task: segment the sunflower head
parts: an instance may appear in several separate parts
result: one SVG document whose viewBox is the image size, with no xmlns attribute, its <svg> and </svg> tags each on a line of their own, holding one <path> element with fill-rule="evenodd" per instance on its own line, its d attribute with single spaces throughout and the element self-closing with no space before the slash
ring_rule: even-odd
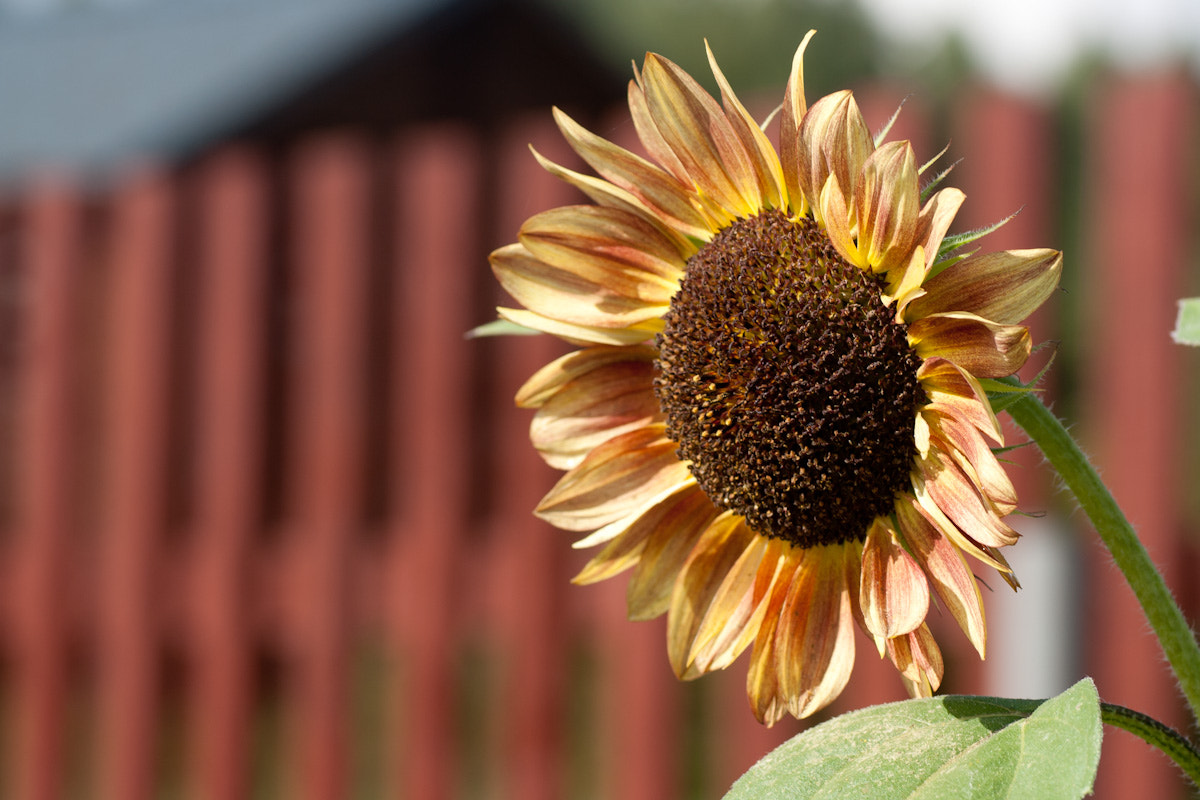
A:
<svg viewBox="0 0 1200 800">
<path fill-rule="evenodd" d="M 911 694 L 928 695 L 941 684 L 942 657 L 925 621 L 933 591 L 983 656 L 987 639 L 979 588 L 967 558 L 989 565 L 1017 586 L 1001 550 L 1019 538 L 1003 518 L 1017 508 L 1016 492 L 991 448 L 1004 444 L 984 383 L 1013 374 L 1030 356 L 1031 340 L 1022 322 L 1057 286 L 1062 254 L 1046 249 L 963 255 L 959 250 L 970 238 L 945 236 L 965 196 L 954 188 L 920 190 L 921 170 L 909 142 L 872 139 L 851 93 L 838 92 L 806 105 L 802 57 L 811 32 L 796 52 L 780 111 L 777 147 L 739 101 L 708 52 L 721 97 L 713 98 L 674 63 L 650 53 L 629 87 L 629 106 L 644 156 L 597 137 L 556 109 L 555 117 L 569 144 L 597 174 L 575 172 L 537 156 L 546 169 L 585 192 L 595 204 L 558 208 L 529 218 L 514 243 L 492 253 L 493 272 L 521 307 L 499 309 L 502 317 L 580 346 L 537 372 L 518 392 L 518 404 L 536 409 L 530 439 L 548 463 L 566 471 L 535 512 L 560 528 L 584 534 L 576 546 L 601 548 L 575 580 L 587 584 L 632 569 L 627 598 L 634 619 L 668 614 L 668 656 L 684 679 L 727 666 L 749 649 L 748 694 L 754 714 L 769 725 L 786 713 L 804 717 L 832 702 L 849 680 L 858 629 L 895 665 Z"/>
</svg>

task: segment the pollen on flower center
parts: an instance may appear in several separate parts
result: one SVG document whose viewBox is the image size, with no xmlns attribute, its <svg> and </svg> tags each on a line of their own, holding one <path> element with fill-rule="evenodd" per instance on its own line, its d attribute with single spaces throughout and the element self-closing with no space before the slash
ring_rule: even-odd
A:
<svg viewBox="0 0 1200 800">
<path fill-rule="evenodd" d="M 667 419 L 667 430 L 703 490 L 715 504 L 744 516 L 758 532 L 805 547 L 862 539 L 873 517 L 890 512 L 896 493 L 911 484 L 910 473 L 916 452 L 913 429 L 917 407 L 927 399 L 915 375 L 921 362 L 907 342 L 906 331 L 880 299 L 881 279 L 844 261 L 815 222 L 808 219 L 790 220 L 778 211 L 768 211 L 725 227 L 688 262 L 679 292 L 672 298 L 660 339 L 655 392 Z"/>
</svg>

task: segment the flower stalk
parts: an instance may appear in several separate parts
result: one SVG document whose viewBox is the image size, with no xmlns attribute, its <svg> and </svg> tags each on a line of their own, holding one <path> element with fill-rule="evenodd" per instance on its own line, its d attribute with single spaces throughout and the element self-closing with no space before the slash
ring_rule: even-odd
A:
<svg viewBox="0 0 1200 800">
<path fill-rule="evenodd" d="M 1101 718 L 1103 723 L 1124 730 L 1137 736 L 1166 754 L 1181 769 L 1185 772 L 1195 786 L 1200 786 L 1200 752 L 1181 734 L 1149 716 L 1122 706 L 1101 702 Z"/>
<path fill-rule="evenodd" d="M 1200 720 L 1200 647 L 1183 614 L 1131 525 L 1093 467 L 1060 421 L 1033 392 L 1027 392 L 1006 407 L 1013 419 L 1036 443 L 1075 496 L 1134 592 L 1177 678 L 1195 719 Z M 1189 775 L 1195 780 L 1198 773 L 1189 770 Z M 1166 750 L 1157 743 L 1146 739 L 1152 744 Z"/>
</svg>

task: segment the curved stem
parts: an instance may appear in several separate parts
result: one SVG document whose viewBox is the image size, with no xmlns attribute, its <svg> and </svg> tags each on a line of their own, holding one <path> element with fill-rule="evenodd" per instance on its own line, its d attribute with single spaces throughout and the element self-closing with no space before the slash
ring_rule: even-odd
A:
<svg viewBox="0 0 1200 800">
<path fill-rule="evenodd" d="M 1015 421 L 1035 441 L 1075 496 L 1134 592 L 1178 680 L 1195 718 L 1200 720 L 1200 648 L 1182 613 L 1131 525 L 1094 469 L 1060 421 L 1033 392 L 1022 395 L 1005 407 Z"/>
<path fill-rule="evenodd" d="M 1128 731 L 1160 750 L 1173 760 L 1188 776 L 1195 786 L 1200 786 L 1200 752 L 1181 734 L 1153 718 L 1139 712 L 1118 705 L 1101 702 L 1101 718 L 1103 723 Z"/>
</svg>

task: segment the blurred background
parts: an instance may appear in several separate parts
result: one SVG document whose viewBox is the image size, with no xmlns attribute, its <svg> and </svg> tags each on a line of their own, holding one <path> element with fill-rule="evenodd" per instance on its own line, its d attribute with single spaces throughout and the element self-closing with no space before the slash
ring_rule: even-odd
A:
<svg viewBox="0 0 1200 800">
<path fill-rule="evenodd" d="M 710 87 L 702 40 L 707 36 L 733 86 L 764 116 L 779 102 L 794 49 L 809 27 L 820 29 L 805 59 L 809 98 L 850 86 L 874 128 L 905 103 L 893 136 L 911 139 L 922 161 L 948 145 L 954 183 L 968 193 L 958 230 L 1021 213 L 983 243 L 988 249 L 1049 246 L 1067 251 L 1063 288 L 1033 320 L 1035 337 L 1057 343 L 1045 394 L 1098 464 L 1192 620 L 1200 618 L 1197 576 L 1199 353 L 1170 343 L 1176 298 L 1200 293 L 1197 245 L 1199 5 L 1188 0 L 1133 3 L 763 0 L 0 0 L 0 796 L 19 798 L 646 798 L 713 798 L 801 723 L 757 726 L 744 699 L 745 659 L 726 672 L 680 685 L 667 666 L 663 623 L 624 620 L 623 578 L 583 589 L 568 584 L 587 556 L 529 513 L 556 478 L 534 455 L 512 393 L 565 345 L 544 338 L 464 339 L 502 300 L 485 260 L 531 213 L 580 198 L 538 169 L 526 146 L 578 167 L 549 118 L 555 103 L 608 138 L 633 145 L 624 96 L 631 63 L 651 48 L 679 62 Z M 1192 733 L 1184 706 L 1126 585 L 1031 447 L 1012 452 L 1026 535 L 1010 556 L 1024 587 L 1018 594 L 988 574 L 989 656 L 981 662 L 948 617 L 932 620 L 947 660 L 945 691 L 1044 698 L 1091 674 L 1105 700 L 1139 709 Z M 1132 736 L 1107 729 L 1096 797 L 1188 797 L 1175 768 Z M 847 693 L 819 718 L 903 696 L 895 674 L 863 639 Z"/>
</svg>

